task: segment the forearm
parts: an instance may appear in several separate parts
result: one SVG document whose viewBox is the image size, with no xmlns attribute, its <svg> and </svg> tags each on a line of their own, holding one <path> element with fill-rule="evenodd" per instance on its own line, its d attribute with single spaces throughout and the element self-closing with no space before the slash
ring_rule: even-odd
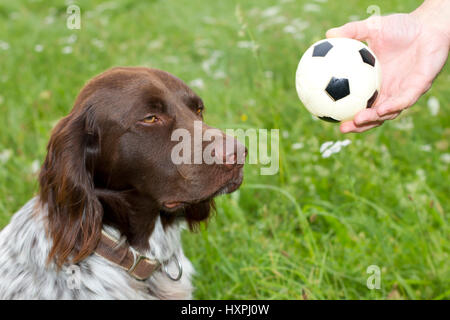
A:
<svg viewBox="0 0 450 320">
<path fill-rule="evenodd" d="M 422 5 L 412 12 L 411 11 L 411 15 L 415 16 L 423 25 L 434 29 L 436 32 L 443 33 L 448 41 L 447 45 L 450 47 L 450 0 L 425 0 Z"/>
</svg>

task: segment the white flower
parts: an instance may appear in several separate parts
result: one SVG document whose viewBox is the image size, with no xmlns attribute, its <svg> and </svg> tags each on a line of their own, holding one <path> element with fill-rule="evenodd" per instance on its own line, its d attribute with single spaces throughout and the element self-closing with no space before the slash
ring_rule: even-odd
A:
<svg viewBox="0 0 450 320">
<path fill-rule="evenodd" d="M 65 39 L 65 40 L 67 44 L 71 44 L 75 43 L 77 39 L 77 35 L 75 34 L 73 34 L 71 35 Z"/>
<path fill-rule="evenodd" d="M 248 11 L 248 15 L 252 17 L 259 15 L 261 11 L 259 8 L 255 7 L 253 8 Z M 239 12 L 239 16 L 240 15 L 243 13 Z"/>
<path fill-rule="evenodd" d="M 176 64 L 179 63 L 179 58 L 176 56 L 166 56 L 164 59 L 165 62 L 170 63 Z"/>
<path fill-rule="evenodd" d="M 8 43 L 4 41 L 0 40 L 0 49 L 5 51 L 9 49 L 10 47 L 9 43 Z"/>
<path fill-rule="evenodd" d="M 416 173 L 419 178 L 419 180 L 424 181 L 426 180 L 426 174 L 424 170 L 422 169 L 418 169 L 417 168 Z"/>
<path fill-rule="evenodd" d="M 299 18 L 295 18 L 297 19 L 292 20 L 290 24 L 284 27 L 283 31 L 286 33 L 288 33 L 295 34 L 300 33 L 309 27 L 309 25 L 310 25 L 308 21 L 305 21 Z"/>
<path fill-rule="evenodd" d="M 255 50 L 259 48 L 259 44 L 258 46 L 254 41 L 239 41 L 237 44 L 237 45 L 239 48 L 250 49 Z"/>
<path fill-rule="evenodd" d="M 341 141 L 337 141 L 326 150 L 323 152 L 331 152 L 331 154 L 336 153 L 337 153 L 341 150 L 342 146 L 343 145 L 339 142 Z"/>
<path fill-rule="evenodd" d="M 312 3 L 308 3 L 304 5 L 304 11 L 309 12 L 320 12 L 321 10 L 320 6 L 316 4 Z"/>
<path fill-rule="evenodd" d="M 286 33 L 290 33 L 294 34 L 298 31 L 297 30 L 294 26 L 290 25 L 288 25 L 284 27 L 283 30 Z"/>
<path fill-rule="evenodd" d="M 37 44 L 34 48 L 35 51 L 38 52 L 42 52 L 44 50 L 44 46 L 40 44 Z"/>
<path fill-rule="evenodd" d="M 310 23 L 299 18 L 295 18 L 297 19 L 292 20 L 291 24 L 296 27 L 298 31 L 302 31 L 306 29 L 310 26 Z"/>
<path fill-rule="evenodd" d="M 328 141 L 322 144 L 320 148 L 320 153 L 322 154 L 322 158 L 327 158 L 329 157 L 333 154 L 340 152 L 343 147 L 347 146 L 352 142 L 348 139 L 346 139 L 342 141 L 331 142 L 333 141 Z"/>
<path fill-rule="evenodd" d="M 65 46 L 64 48 L 63 46 L 62 53 L 65 54 L 70 54 L 74 51 L 73 50 L 71 46 Z"/>
<path fill-rule="evenodd" d="M 297 33 L 293 35 L 293 38 L 297 40 L 301 40 L 304 39 L 305 35 L 302 33 Z"/>
<path fill-rule="evenodd" d="M 287 22 L 287 18 L 284 16 L 275 16 L 270 18 L 269 18 L 264 22 L 258 25 L 257 30 L 261 32 L 267 29 L 268 27 L 279 24 L 283 24 Z"/>
<path fill-rule="evenodd" d="M 261 14 L 262 17 L 271 17 L 277 15 L 280 11 L 280 7 L 274 6 L 272 7 L 270 7 L 263 11 Z"/>
<path fill-rule="evenodd" d="M 164 39 L 156 39 L 152 41 L 148 44 L 148 49 L 152 50 L 153 49 L 158 49 L 162 47 L 164 42 Z"/>
<path fill-rule="evenodd" d="M 11 157 L 13 152 L 11 151 L 13 150 L 7 149 L 0 152 L 0 163 L 2 163 L 2 164 L 7 162 Z"/>
<path fill-rule="evenodd" d="M 270 25 L 280 24 L 285 23 L 287 22 L 287 18 L 284 16 L 276 16 L 272 18 L 267 21 L 267 24 Z"/>
<path fill-rule="evenodd" d="M 433 96 L 428 99 L 427 104 L 429 110 L 432 116 L 436 116 L 439 112 L 440 106 L 439 100 L 435 97 Z"/>
<path fill-rule="evenodd" d="M 450 153 L 444 153 L 446 154 L 442 154 L 440 158 L 442 162 L 447 163 L 447 164 L 450 163 Z"/>
<path fill-rule="evenodd" d="M 55 17 L 51 15 L 46 17 L 45 16 L 44 23 L 48 25 L 49 25 L 54 23 L 55 19 Z"/>
<path fill-rule="evenodd" d="M 426 152 L 430 152 L 432 149 L 431 145 L 427 144 L 428 145 L 424 145 L 420 146 L 420 150 Z"/>
<path fill-rule="evenodd" d="M 326 141 L 328 142 L 324 142 L 320 147 L 320 153 L 323 153 L 325 150 L 326 149 L 332 145 L 333 145 L 334 142 L 332 141 Z"/>
<path fill-rule="evenodd" d="M 273 78 L 273 71 L 268 70 L 264 72 L 265 77 L 269 79 Z"/>
<path fill-rule="evenodd" d="M 237 190 L 231 194 L 231 198 L 235 203 L 239 203 L 240 195 L 240 190 Z"/>
<path fill-rule="evenodd" d="M 304 146 L 305 145 L 301 142 L 296 143 L 292 144 L 291 149 L 294 150 L 298 150 L 303 148 Z"/>
<path fill-rule="evenodd" d="M 189 84 L 191 87 L 196 88 L 203 89 L 205 86 L 203 79 L 200 78 L 192 80 Z"/>
<path fill-rule="evenodd" d="M 93 40 L 92 38 L 91 44 L 100 49 L 104 48 L 104 42 L 101 40 L 94 38 Z"/>
<path fill-rule="evenodd" d="M 40 168 L 40 161 L 38 160 L 34 160 L 31 165 L 30 168 L 31 172 L 34 174 L 38 173 L 38 172 Z"/>
<path fill-rule="evenodd" d="M 17 12 L 12 12 L 9 16 L 10 19 L 12 20 L 16 20 L 20 18 L 20 14 Z"/>
<path fill-rule="evenodd" d="M 213 72 L 215 73 L 211 76 L 215 79 L 222 79 L 226 78 L 227 75 L 226 74 L 223 70 L 218 70 L 220 71 Z"/>
<path fill-rule="evenodd" d="M 414 128 L 414 124 L 412 120 L 412 118 L 407 118 L 403 119 L 399 120 L 401 121 L 397 121 L 394 123 L 393 124 L 397 129 L 402 130 L 404 131 L 413 129 Z"/>
<path fill-rule="evenodd" d="M 216 51 L 213 51 L 210 57 L 206 60 L 202 62 L 202 68 L 205 72 L 206 73 L 210 75 L 212 74 L 212 70 L 211 69 L 214 64 L 216 64 L 217 60 L 223 55 L 223 52 L 218 50 L 214 50 Z"/>
<path fill-rule="evenodd" d="M 112 10 L 116 9 L 119 5 L 120 4 L 111 1 L 109 2 L 104 2 L 100 4 L 96 7 L 95 11 L 100 14 L 101 13 L 107 10 Z"/>
<path fill-rule="evenodd" d="M 322 157 L 325 158 L 327 158 L 331 156 L 332 152 L 329 150 L 324 150 L 326 151 L 322 153 Z"/>
</svg>

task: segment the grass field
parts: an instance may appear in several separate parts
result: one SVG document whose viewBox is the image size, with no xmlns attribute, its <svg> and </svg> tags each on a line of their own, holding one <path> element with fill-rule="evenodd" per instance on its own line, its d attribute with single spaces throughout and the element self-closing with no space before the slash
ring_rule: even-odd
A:
<svg viewBox="0 0 450 320">
<path fill-rule="evenodd" d="M 45 154 L 50 131 L 58 119 L 68 113 L 80 88 L 91 77 L 110 67 L 119 65 L 156 67 L 171 72 L 189 83 L 206 102 L 206 122 L 220 128 L 255 128 L 280 129 L 280 173 L 272 176 L 260 176 L 260 165 L 246 165 L 244 184 L 238 192 L 217 199 L 217 213 L 205 228 L 194 234 L 184 233 L 184 248 L 197 270 L 195 299 L 450 299 L 449 175 L 450 155 L 450 78 L 449 65 L 444 69 L 430 91 L 413 107 L 396 120 L 363 134 L 342 135 L 336 125 L 313 120 L 298 100 L 294 82 L 296 66 L 303 51 L 313 42 L 322 38 L 328 28 L 368 16 L 366 9 L 371 4 L 379 4 L 382 14 L 411 11 L 421 2 L 416 0 L 376 1 L 279 1 L 272 0 L 228 1 L 171 0 L 167 1 L 76 1 L 81 9 L 81 30 L 66 29 L 66 1 L 18 1 L 0 0 L 0 227 L 6 226 L 11 215 L 37 192 L 36 174 Z M 324 142 L 348 139 L 352 142 L 338 153 L 326 158 L 321 156 L 320 147 Z M 381 268 L 381 289 L 369 290 L 366 284 L 369 275 L 366 271 L 371 264 Z M 429 99 L 439 101 L 440 110 L 429 108 Z"/>
</svg>

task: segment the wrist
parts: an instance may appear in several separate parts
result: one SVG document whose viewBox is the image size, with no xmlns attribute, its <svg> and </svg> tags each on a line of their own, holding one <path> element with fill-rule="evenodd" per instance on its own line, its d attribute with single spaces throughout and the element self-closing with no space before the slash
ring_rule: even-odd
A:
<svg viewBox="0 0 450 320">
<path fill-rule="evenodd" d="M 425 0 L 417 9 L 410 13 L 421 25 L 423 27 L 433 29 L 432 31 L 443 35 L 447 41 L 447 44 L 450 48 L 450 23 L 448 18 L 450 15 L 450 1 L 446 0 Z"/>
</svg>

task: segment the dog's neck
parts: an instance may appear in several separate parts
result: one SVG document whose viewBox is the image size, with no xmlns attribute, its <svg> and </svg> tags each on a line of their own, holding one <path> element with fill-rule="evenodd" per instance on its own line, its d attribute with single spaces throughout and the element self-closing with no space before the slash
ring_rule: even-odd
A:
<svg viewBox="0 0 450 320">
<path fill-rule="evenodd" d="M 195 229 L 199 223 L 206 220 L 209 216 L 211 208 L 215 206 L 212 200 L 208 200 L 188 206 L 179 212 L 170 213 L 162 211 L 156 200 L 148 196 L 140 194 L 136 191 L 118 192 L 103 190 L 98 195 L 104 209 L 103 222 L 105 225 L 114 227 L 123 235 L 127 237 L 128 243 L 138 250 L 149 250 L 149 239 L 155 227 L 155 223 L 159 218 L 163 229 L 164 229 L 180 220 L 185 220 L 191 229 Z"/>
<path fill-rule="evenodd" d="M 149 197 L 145 197 L 135 192 L 114 192 L 108 191 L 99 197 L 103 207 L 103 224 L 117 229 L 121 235 L 126 237 L 129 244 L 139 250 L 145 251 L 149 249 L 149 239 L 154 229 L 156 222 L 160 215 L 160 211 L 154 200 Z"/>
</svg>

